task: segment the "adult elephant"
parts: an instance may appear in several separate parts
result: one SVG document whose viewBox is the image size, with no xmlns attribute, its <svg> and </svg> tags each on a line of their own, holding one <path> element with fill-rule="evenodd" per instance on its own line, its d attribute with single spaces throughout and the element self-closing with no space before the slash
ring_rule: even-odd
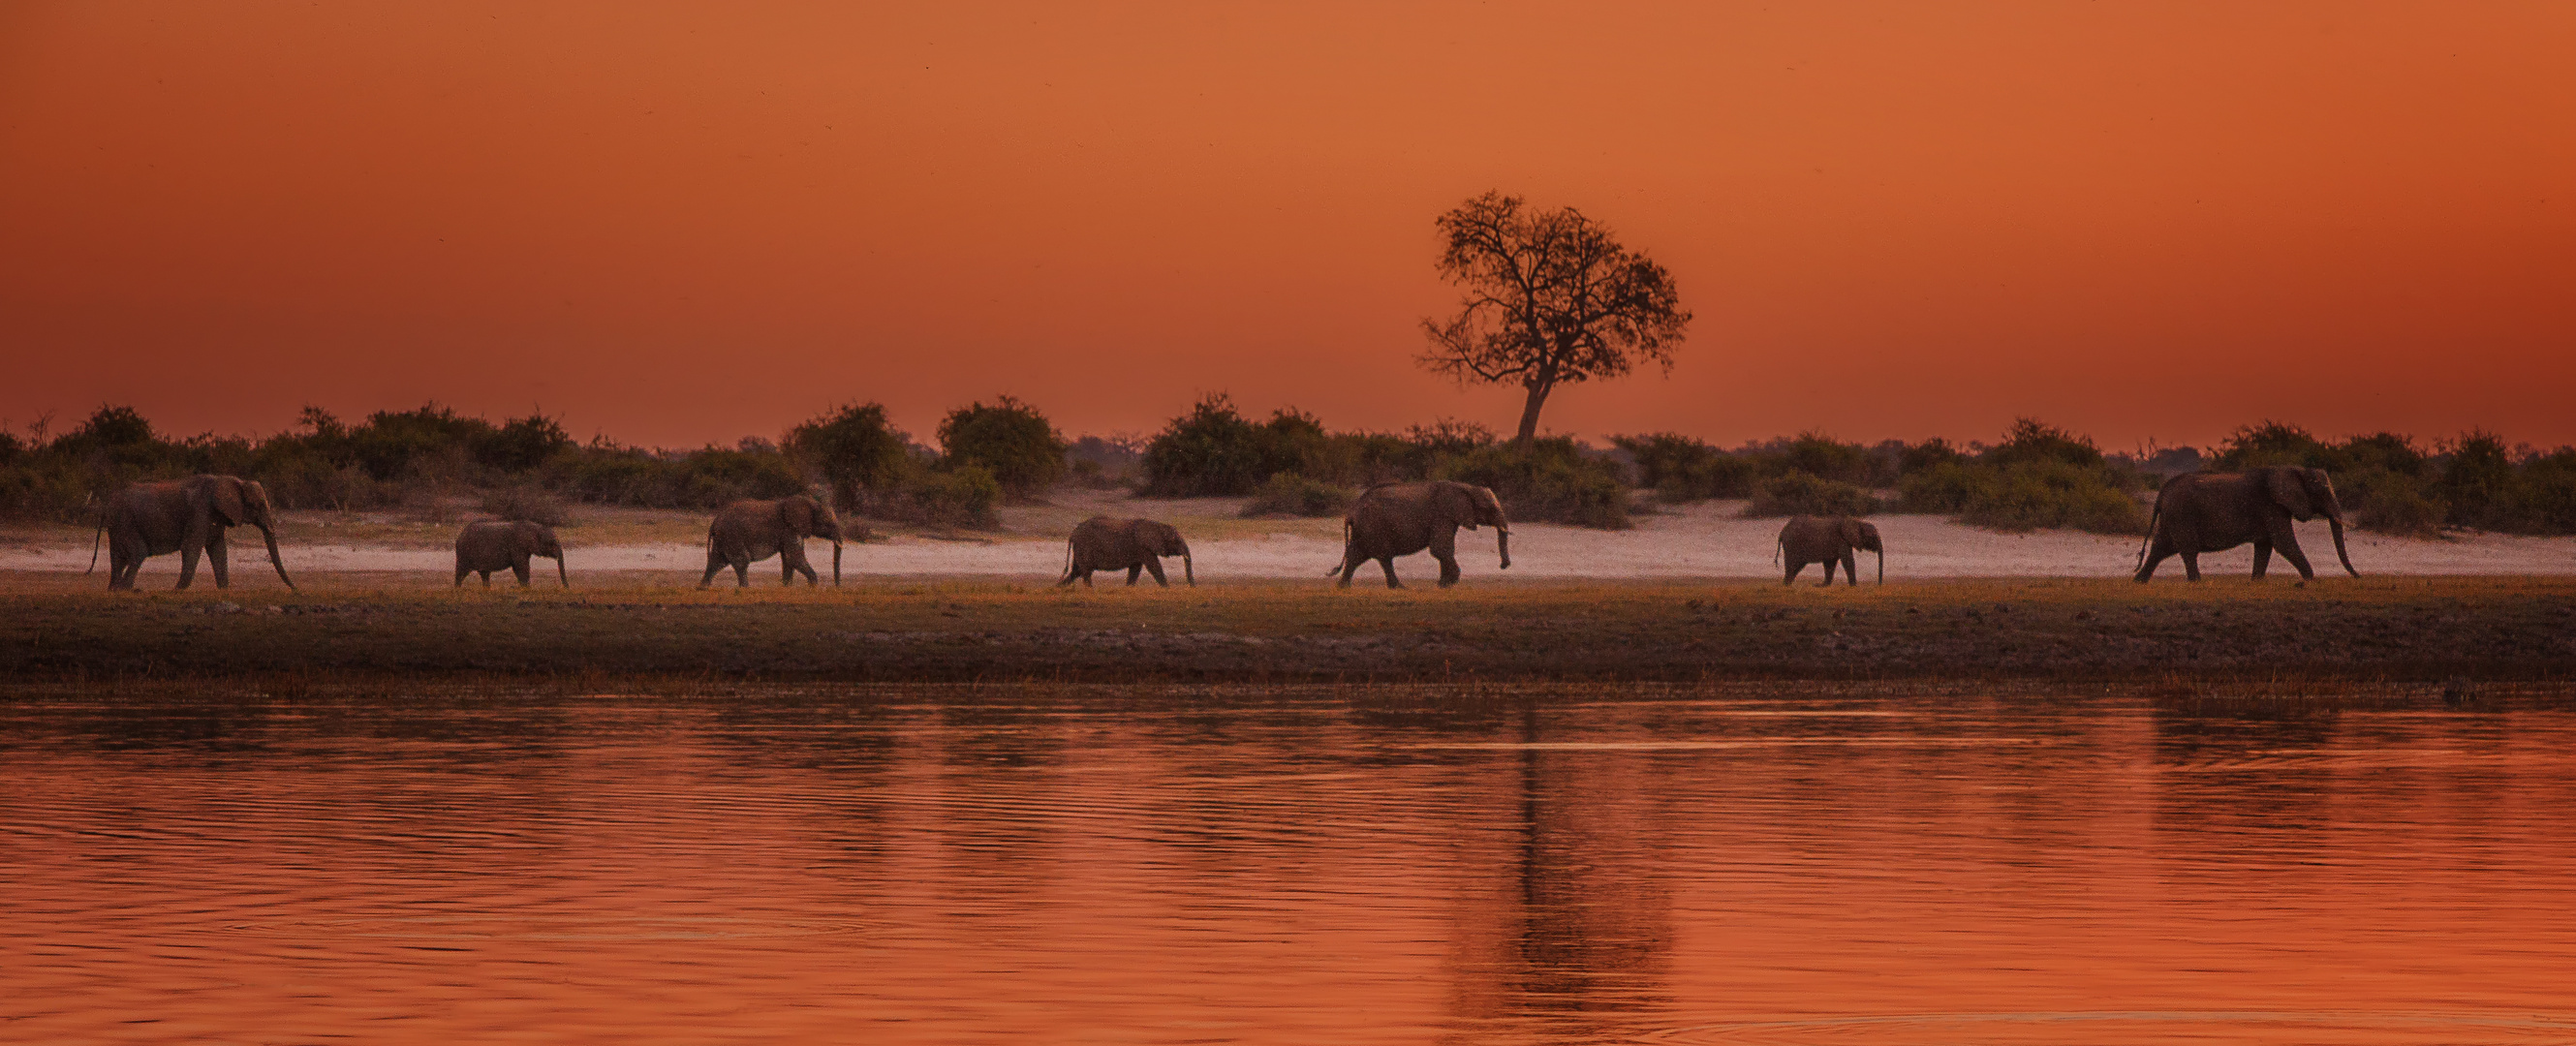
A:
<svg viewBox="0 0 2576 1046">
<path fill-rule="evenodd" d="M 296 588 L 283 567 L 274 531 L 275 515 L 264 489 L 259 483 L 225 475 L 200 475 L 178 480 L 132 484 L 112 494 L 95 535 L 91 572 L 95 569 L 100 534 L 105 536 L 111 563 L 111 590 L 132 590 L 141 565 L 149 557 L 178 552 L 183 558 L 177 589 L 185 590 L 191 585 L 201 551 L 207 557 L 218 589 L 229 588 L 226 531 L 233 526 L 252 525 L 262 531 L 271 564 L 290 591 Z"/>
<path fill-rule="evenodd" d="M 484 588 L 490 588 L 492 572 L 509 569 L 523 588 L 530 584 L 532 556 L 556 560 L 561 586 L 569 587 L 562 546 L 551 527 L 530 521 L 484 521 L 468 524 L 460 533 L 456 542 L 455 586 L 459 586 L 469 574 L 479 573 Z"/>
<path fill-rule="evenodd" d="M 1788 520 L 1776 541 L 1776 562 L 1784 563 L 1784 585 L 1793 583 L 1796 576 L 1810 563 L 1822 563 L 1824 570 L 1823 586 L 1831 587 L 1836 563 L 1840 564 L 1848 584 L 1857 586 L 1855 550 L 1867 550 L 1877 554 L 1878 582 L 1884 584 L 1884 548 L 1878 529 L 1872 523 L 1846 516 L 1818 517 L 1801 515 Z"/>
<path fill-rule="evenodd" d="M 747 587 L 748 565 L 778 554 L 782 560 L 782 584 L 791 584 L 800 572 L 812 585 L 820 585 L 818 576 L 806 559 L 803 542 L 808 537 L 828 538 L 833 544 L 833 575 L 836 586 L 841 583 L 842 529 L 830 507 L 809 495 L 797 495 L 773 500 L 749 500 L 733 502 L 718 512 L 709 529 L 707 563 L 699 588 L 708 588 L 718 571 L 730 565 L 737 575 L 738 587 Z"/>
<path fill-rule="evenodd" d="M 1181 556 L 1188 585 L 1196 585 L 1190 550 L 1175 527 L 1149 519 L 1120 519 L 1096 515 L 1077 526 L 1068 540 L 1067 569 L 1058 586 L 1070 586 L 1077 578 L 1089 588 L 1094 570 L 1127 570 L 1127 584 L 1133 587 L 1142 571 L 1150 571 L 1157 583 L 1168 588 L 1168 581 L 1160 562 L 1162 556 Z"/>
<path fill-rule="evenodd" d="M 2264 578 L 2272 553 L 2276 550 L 2298 570 L 2304 582 L 2315 576 L 2299 545 L 2291 523 L 2323 516 L 2329 523 L 2338 558 L 2351 576 L 2359 577 L 2346 552 L 2343 514 L 2326 471 L 2317 468 L 2271 467 L 2236 473 L 2187 473 L 2170 478 L 2159 490 L 2135 580 L 2146 583 L 2164 558 L 2180 554 L 2189 580 L 2199 581 L 2198 555 L 2254 543 L 2252 578 Z"/>
<path fill-rule="evenodd" d="M 1441 566 L 1440 587 L 1450 587 L 1461 577 L 1456 558 L 1456 535 L 1459 528 L 1495 527 L 1501 569 L 1510 568 L 1508 524 L 1497 497 L 1489 488 L 1453 481 L 1379 484 L 1368 489 L 1353 505 L 1345 516 L 1345 550 L 1342 562 L 1327 575 L 1339 572 L 1338 587 L 1348 587 L 1358 566 L 1374 558 L 1382 565 L 1389 588 L 1402 588 L 1392 559 L 1428 549 Z"/>
</svg>

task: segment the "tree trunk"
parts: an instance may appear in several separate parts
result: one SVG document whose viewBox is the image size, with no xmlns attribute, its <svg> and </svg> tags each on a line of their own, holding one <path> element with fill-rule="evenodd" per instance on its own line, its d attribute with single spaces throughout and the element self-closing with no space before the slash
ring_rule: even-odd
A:
<svg viewBox="0 0 2576 1046">
<path fill-rule="evenodd" d="M 1515 438 L 1515 445 L 1526 448 L 1535 437 L 1540 413 L 1544 403 L 1552 388 L 1553 381 L 1533 380 L 1527 387 L 1528 391 L 1524 409 Z"/>
</svg>

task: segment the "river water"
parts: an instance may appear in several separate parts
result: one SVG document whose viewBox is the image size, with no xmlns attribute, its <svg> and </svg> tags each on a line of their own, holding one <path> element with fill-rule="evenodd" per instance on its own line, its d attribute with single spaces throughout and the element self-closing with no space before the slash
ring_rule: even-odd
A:
<svg viewBox="0 0 2576 1046">
<path fill-rule="evenodd" d="M 910 688 L 771 690 L 719 697 L 446 693 L 335 697 L 18 696 L 0 700 L 0 1042 L 728 1041 L 1192 1043 L 2576 1042 L 2576 710 L 2545 699 L 2176 703 L 2138 695 L 2019 696 L 1819 689 Z"/>
</svg>

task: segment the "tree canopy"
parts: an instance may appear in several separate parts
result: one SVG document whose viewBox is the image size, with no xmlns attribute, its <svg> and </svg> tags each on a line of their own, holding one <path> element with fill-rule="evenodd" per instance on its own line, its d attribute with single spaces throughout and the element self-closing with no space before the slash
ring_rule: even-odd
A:
<svg viewBox="0 0 2576 1046">
<path fill-rule="evenodd" d="M 1541 408 L 1558 384 L 1627 375 L 1641 361 L 1659 362 L 1668 373 L 1692 314 L 1681 306 L 1672 276 L 1660 264 L 1621 245 L 1609 230 L 1569 206 L 1552 212 L 1531 211 L 1520 198 L 1489 191 L 1440 216 L 1435 223 L 1445 243 L 1436 267 L 1464 292 L 1459 313 L 1445 321 L 1425 318 L 1423 325 L 1429 344 L 1418 360 L 1432 371 L 1469 383 L 1521 385 L 1527 396 L 1515 439 L 1525 446 L 1536 434 Z"/>
</svg>

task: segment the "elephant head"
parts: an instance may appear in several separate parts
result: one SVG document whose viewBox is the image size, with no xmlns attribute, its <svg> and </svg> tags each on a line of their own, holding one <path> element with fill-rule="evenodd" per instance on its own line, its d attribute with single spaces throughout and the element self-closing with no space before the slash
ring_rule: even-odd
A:
<svg viewBox="0 0 2576 1046">
<path fill-rule="evenodd" d="M 2328 474 L 2320 468 L 2279 467 L 2269 470 L 2264 483 L 2271 499 L 2295 520 L 2304 522 L 2322 515 L 2328 522 L 2339 560 L 2350 576 L 2360 576 L 2349 562 L 2344 533 L 2345 519 Z"/>
<path fill-rule="evenodd" d="M 1839 522 L 1840 538 L 1851 547 L 1877 553 L 1878 583 L 1884 584 L 1884 551 L 1881 536 L 1874 524 L 1858 519 L 1846 518 Z"/>
<path fill-rule="evenodd" d="M 780 510 L 787 533 L 798 538 L 810 536 L 827 538 L 833 544 L 833 574 L 835 585 L 840 585 L 843 544 L 843 533 L 835 513 L 827 504 L 810 495 L 797 495 L 780 500 Z"/>
<path fill-rule="evenodd" d="M 562 587 L 568 588 L 569 584 L 562 545 L 551 527 L 531 522 L 520 523 L 521 539 L 529 555 L 555 559 L 558 565 L 559 581 Z"/>
<path fill-rule="evenodd" d="M 1185 579 L 1189 585 L 1195 586 L 1194 568 L 1189 547 L 1176 528 L 1168 524 L 1150 520 L 1138 520 L 1136 537 L 1142 546 L 1156 556 L 1165 557 L 1177 555 L 1184 559 Z"/>
<path fill-rule="evenodd" d="M 1456 482 L 1447 482 L 1438 486 L 1433 495 L 1434 510 L 1443 522 L 1474 531 L 1480 524 L 1496 528 L 1500 568 L 1508 569 L 1510 565 L 1508 524 L 1498 498 L 1489 488 Z"/>
<path fill-rule="evenodd" d="M 224 527 L 250 525 L 261 529 L 270 562 L 283 583 L 293 592 L 296 588 L 283 567 L 274 531 L 276 523 L 274 511 L 261 483 L 230 476 L 206 476 L 200 478 L 205 510 L 216 525 Z"/>
</svg>

